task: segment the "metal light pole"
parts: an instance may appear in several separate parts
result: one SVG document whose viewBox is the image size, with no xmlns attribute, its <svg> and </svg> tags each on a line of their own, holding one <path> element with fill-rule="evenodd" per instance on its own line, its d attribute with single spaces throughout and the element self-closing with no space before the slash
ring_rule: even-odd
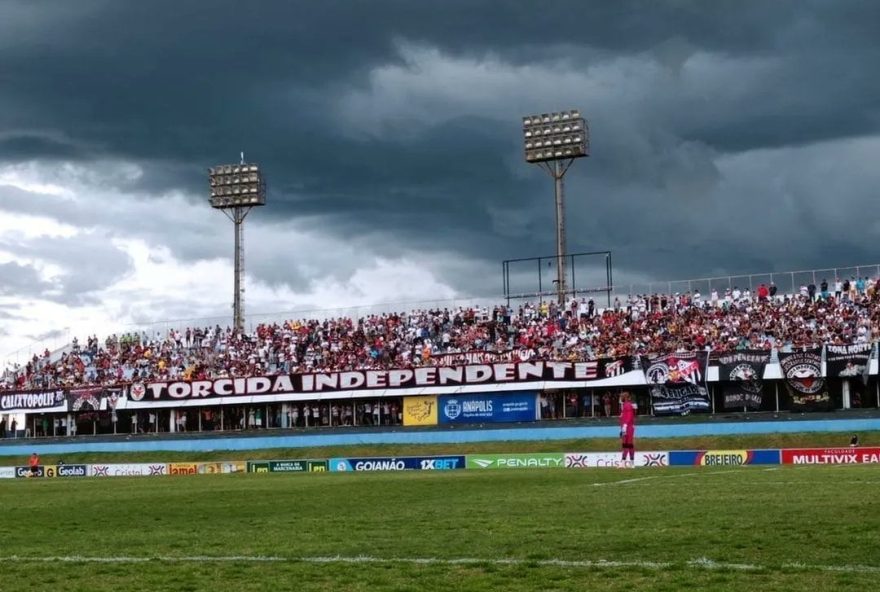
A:
<svg viewBox="0 0 880 592">
<path fill-rule="evenodd" d="M 523 122 L 525 156 L 526 162 L 537 164 L 554 178 L 555 196 L 557 259 L 557 291 L 559 304 L 564 305 L 567 288 L 566 255 L 567 249 L 565 227 L 564 176 L 576 158 L 589 156 L 589 134 L 587 124 L 578 109 L 524 117 Z"/>
<path fill-rule="evenodd" d="M 234 224 L 234 266 L 233 327 L 240 332 L 244 329 L 244 232 L 243 223 L 247 215 L 253 207 L 262 206 L 266 204 L 266 195 L 265 180 L 258 165 L 245 163 L 243 152 L 240 163 L 233 165 L 220 165 L 208 169 L 211 189 L 211 207 L 222 211 Z"/>
</svg>

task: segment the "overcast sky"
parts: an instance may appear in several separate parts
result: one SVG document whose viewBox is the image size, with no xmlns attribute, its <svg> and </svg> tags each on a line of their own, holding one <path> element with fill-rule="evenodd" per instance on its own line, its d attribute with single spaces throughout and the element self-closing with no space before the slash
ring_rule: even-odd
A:
<svg viewBox="0 0 880 592">
<path fill-rule="evenodd" d="M 0 356 L 90 332 L 102 334 L 144 322 L 231 314 L 232 224 L 207 206 L 207 166 L 236 161 L 240 150 L 265 168 L 269 184 L 268 205 L 251 213 L 246 226 L 247 314 L 383 303 L 501 294 L 501 260 L 554 253 L 552 181 L 522 158 L 521 115 L 577 107 L 590 120 L 592 155 L 573 166 L 566 185 L 569 251 L 612 250 L 617 283 L 865 264 L 879 262 L 880 110 L 880 3 L 868 1 L 623 1 L 483 2 L 475 0 L 282 2 L 77 0 L 0 0 Z"/>
</svg>

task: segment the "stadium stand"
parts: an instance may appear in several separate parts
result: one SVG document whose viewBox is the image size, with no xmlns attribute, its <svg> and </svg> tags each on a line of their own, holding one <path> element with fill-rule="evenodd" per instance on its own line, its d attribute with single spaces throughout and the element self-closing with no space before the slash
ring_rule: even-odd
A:
<svg viewBox="0 0 880 592">
<path fill-rule="evenodd" d="M 81 342 L 77 340 L 56 360 L 48 352 L 6 372 L 0 380 L 0 389 L 29 389 L 123 384 L 138 381 L 209 378 L 414 367 L 438 364 L 444 355 L 478 351 L 515 351 L 520 359 L 579 361 L 605 357 L 710 349 L 719 352 L 747 349 L 776 349 L 780 351 L 829 344 L 869 343 L 880 337 L 880 292 L 877 280 L 866 278 L 820 286 L 804 286 L 797 295 L 776 295 L 775 286 L 762 284 L 752 293 L 733 288 L 725 292 L 635 295 L 601 310 L 590 300 L 578 298 L 562 309 L 554 302 L 527 303 L 517 307 L 465 308 L 388 313 L 360 318 L 310 319 L 258 325 L 254 331 L 242 334 L 218 326 L 185 328 L 149 334 L 145 332 L 112 335 L 101 341 L 94 335 Z"/>
</svg>

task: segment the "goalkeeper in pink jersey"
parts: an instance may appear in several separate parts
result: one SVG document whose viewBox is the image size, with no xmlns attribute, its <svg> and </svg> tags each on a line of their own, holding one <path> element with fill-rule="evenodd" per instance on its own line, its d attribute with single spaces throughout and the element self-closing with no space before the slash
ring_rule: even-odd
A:
<svg viewBox="0 0 880 592">
<path fill-rule="evenodd" d="M 632 402 L 629 392 L 624 392 L 621 398 L 620 431 L 623 466 L 634 467 L 634 441 L 635 421 L 637 405 Z"/>
</svg>

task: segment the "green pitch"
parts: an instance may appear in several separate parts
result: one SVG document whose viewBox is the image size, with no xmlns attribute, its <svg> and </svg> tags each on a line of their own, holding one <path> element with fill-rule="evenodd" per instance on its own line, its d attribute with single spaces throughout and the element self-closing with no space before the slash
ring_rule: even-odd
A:
<svg viewBox="0 0 880 592">
<path fill-rule="evenodd" d="M 173 590 L 217 592 L 251 590 L 347 591 L 354 590 L 518 591 L 533 590 L 681 590 L 689 588 L 768 591 L 874 590 L 880 577 L 880 467 L 864 466 L 697 469 L 463 471 L 428 473 L 251 475 L 63 480 L 9 480 L 0 483 L 0 590 Z"/>
</svg>

